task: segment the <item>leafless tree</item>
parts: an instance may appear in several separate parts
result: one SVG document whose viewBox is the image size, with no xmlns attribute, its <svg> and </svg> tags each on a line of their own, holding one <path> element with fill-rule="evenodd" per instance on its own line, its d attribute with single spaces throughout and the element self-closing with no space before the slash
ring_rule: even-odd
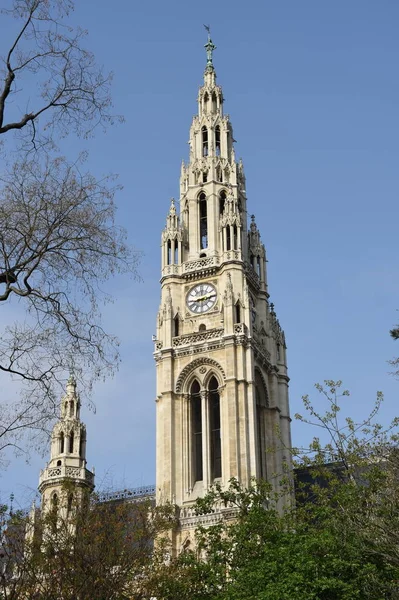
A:
<svg viewBox="0 0 399 600">
<path fill-rule="evenodd" d="M 13 40 L 2 57 L 0 75 L 3 82 L 0 91 L 0 134 L 11 132 L 24 132 L 23 139 L 35 145 L 37 140 L 54 142 L 54 133 L 65 135 L 72 131 L 80 135 L 89 135 L 97 125 L 107 126 L 122 118 L 111 115 L 112 105 L 110 91 L 112 76 L 98 67 L 93 54 L 83 47 L 86 32 L 79 28 L 71 28 L 65 21 L 74 5 L 73 0 L 13 0 L 11 8 L 2 10 L 3 15 L 16 19 L 17 25 Z M 26 80 L 31 80 L 34 74 L 35 94 L 30 86 L 26 86 Z M 22 113 L 16 106 L 24 108 Z"/>
<path fill-rule="evenodd" d="M 83 47 L 86 31 L 68 26 L 68 14 L 73 8 L 73 0 L 10 0 L 2 15 L 10 18 L 10 30 L 16 24 L 11 43 L 0 61 L 0 142 L 10 141 L 12 152 L 8 154 L 8 163 L 0 174 L 0 305 L 3 309 L 0 330 L 0 389 L 7 375 L 22 384 L 22 393 L 17 402 L 11 402 L 2 389 L 0 393 L 0 461 L 4 449 L 11 445 L 23 452 L 27 451 L 22 439 L 28 429 L 39 440 L 58 403 L 58 385 L 72 369 L 81 382 L 82 391 L 89 391 L 93 380 L 112 372 L 118 362 L 118 341 L 102 329 L 100 309 L 102 302 L 111 299 L 109 279 L 117 272 L 137 274 L 138 254 L 127 245 L 125 231 L 115 224 L 114 194 L 118 188 L 111 176 L 100 180 L 84 170 L 85 154 L 71 162 L 57 155 L 57 140 L 70 132 L 85 136 L 90 135 L 96 126 L 107 126 L 120 119 L 111 115 L 110 76 L 97 66 L 93 54 Z M 19 114 L 20 105 L 26 108 Z"/>
</svg>

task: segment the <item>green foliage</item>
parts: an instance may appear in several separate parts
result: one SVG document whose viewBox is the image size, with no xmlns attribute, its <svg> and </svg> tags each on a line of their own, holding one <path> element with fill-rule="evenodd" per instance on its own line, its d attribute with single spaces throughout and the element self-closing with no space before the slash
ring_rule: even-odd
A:
<svg viewBox="0 0 399 600">
<path fill-rule="evenodd" d="M 220 518 L 215 525 L 198 527 L 196 534 L 196 548 L 182 553 L 156 572 L 153 595 L 159 600 L 185 599 L 200 600 L 392 600 L 399 597 L 399 453 L 397 449 L 397 418 L 386 429 L 374 421 L 384 398 L 380 392 L 370 413 L 360 424 L 348 417 L 342 418 L 341 404 L 347 401 L 350 392 L 341 390 L 342 382 L 327 381 L 322 385 L 315 385 L 321 399 L 327 403 L 327 409 L 315 405 L 308 396 L 303 397 L 305 414 L 296 417 L 319 429 L 321 434 L 313 439 L 308 448 L 295 451 L 299 474 L 308 476 L 303 482 L 296 480 L 296 505 L 287 501 L 283 515 L 277 509 L 277 498 L 272 495 L 270 486 L 263 482 L 253 482 L 249 489 L 243 489 L 236 480 L 232 480 L 227 490 L 217 485 L 196 505 L 197 515 L 213 513 Z"/>
</svg>

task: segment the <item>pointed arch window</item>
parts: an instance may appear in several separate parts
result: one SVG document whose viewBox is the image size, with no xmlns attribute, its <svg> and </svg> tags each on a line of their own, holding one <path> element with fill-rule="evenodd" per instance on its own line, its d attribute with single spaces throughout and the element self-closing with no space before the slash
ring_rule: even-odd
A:
<svg viewBox="0 0 399 600">
<path fill-rule="evenodd" d="M 179 323 L 180 325 L 179 315 L 177 314 L 174 318 L 174 337 L 180 336 L 179 335 Z"/>
<path fill-rule="evenodd" d="M 74 433 L 72 430 L 69 437 L 69 453 L 73 453 L 74 447 Z"/>
<path fill-rule="evenodd" d="M 207 201 L 206 196 L 204 192 L 202 192 L 199 197 L 199 208 L 200 230 L 200 249 L 206 249 L 208 245 L 208 230 L 207 207 Z"/>
<path fill-rule="evenodd" d="M 215 142 L 216 152 L 216 156 L 220 156 L 221 150 L 221 144 L 220 127 L 218 126 L 216 126 L 215 131 Z"/>
<path fill-rule="evenodd" d="M 223 214 L 226 200 L 226 191 L 224 190 L 222 190 L 219 195 L 219 214 L 221 215 Z"/>
<path fill-rule="evenodd" d="M 238 230 L 236 225 L 234 225 L 233 228 L 233 247 L 234 249 L 238 249 Z"/>
<path fill-rule="evenodd" d="M 61 454 L 64 453 L 65 443 L 65 439 L 64 434 L 65 433 L 61 432 L 60 437 L 60 452 Z"/>
<path fill-rule="evenodd" d="M 168 240 L 167 243 L 167 265 L 170 265 L 172 261 L 172 253 L 171 240 Z"/>
<path fill-rule="evenodd" d="M 192 428 L 192 435 L 193 439 L 192 442 L 193 464 L 193 477 L 194 481 L 202 481 L 203 477 L 203 455 L 202 440 L 203 436 L 202 427 L 202 400 L 200 392 L 200 386 L 198 381 L 194 381 L 191 387 L 191 406 Z"/>
<path fill-rule="evenodd" d="M 231 250 L 231 229 L 229 225 L 227 225 L 226 230 L 226 250 Z"/>
<path fill-rule="evenodd" d="M 215 113 L 217 112 L 217 99 L 216 94 L 214 91 L 212 94 L 212 112 Z"/>
<path fill-rule="evenodd" d="M 207 157 L 208 155 L 208 131 L 206 127 L 204 125 L 201 130 L 202 134 L 202 155 L 203 157 Z"/>
<path fill-rule="evenodd" d="M 207 92 L 204 95 L 203 104 L 204 108 L 204 112 L 206 113 L 208 112 L 209 100 L 209 96 Z"/>
<path fill-rule="evenodd" d="M 218 383 L 215 377 L 212 377 L 209 383 L 209 391 L 208 395 L 209 401 L 210 429 L 210 465 L 211 479 L 220 478 L 222 475 L 221 439 L 221 429 L 220 406 L 220 396 L 218 390 Z"/>
<path fill-rule="evenodd" d="M 72 510 L 73 504 L 73 494 L 71 491 L 68 495 L 67 508 L 67 513 L 70 514 Z"/>
<path fill-rule="evenodd" d="M 235 306 L 235 319 L 236 323 L 241 323 L 241 307 L 239 302 L 237 302 Z"/>
</svg>

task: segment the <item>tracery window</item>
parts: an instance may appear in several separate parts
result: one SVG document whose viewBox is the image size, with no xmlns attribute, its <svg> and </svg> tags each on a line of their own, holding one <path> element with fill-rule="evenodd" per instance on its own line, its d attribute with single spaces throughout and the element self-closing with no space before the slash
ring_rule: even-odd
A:
<svg viewBox="0 0 399 600">
<path fill-rule="evenodd" d="M 191 431 L 191 437 L 192 483 L 203 481 L 205 472 L 211 481 L 222 476 L 221 420 L 219 387 L 217 379 L 214 375 L 210 380 L 206 388 L 202 390 L 198 381 L 196 380 L 191 384 L 190 393 Z M 205 448 L 204 440 L 208 440 L 209 447 Z"/>
<path fill-rule="evenodd" d="M 207 208 L 207 201 L 206 196 L 204 192 L 202 192 L 199 197 L 199 210 L 200 232 L 200 249 L 206 249 L 208 245 L 208 231 Z"/>
<path fill-rule="evenodd" d="M 221 150 L 221 146 L 220 127 L 218 126 L 216 126 L 215 131 L 215 140 L 216 152 L 216 156 L 220 156 Z"/>
<path fill-rule="evenodd" d="M 211 475 L 211 479 L 220 478 L 222 474 L 221 445 L 221 430 L 220 407 L 220 398 L 218 390 L 218 383 L 215 377 L 212 377 L 209 384 L 209 403 L 210 425 Z"/>
<path fill-rule="evenodd" d="M 201 130 L 202 134 L 202 153 L 203 157 L 207 157 L 208 155 L 208 131 L 206 127 L 204 125 Z"/>
<path fill-rule="evenodd" d="M 203 477 L 203 458 L 202 435 L 202 400 L 200 392 L 200 386 L 198 382 L 194 381 L 191 387 L 191 407 L 192 423 L 193 445 L 193 469 L 194 481 L 202 481 Z"/>
</svg>

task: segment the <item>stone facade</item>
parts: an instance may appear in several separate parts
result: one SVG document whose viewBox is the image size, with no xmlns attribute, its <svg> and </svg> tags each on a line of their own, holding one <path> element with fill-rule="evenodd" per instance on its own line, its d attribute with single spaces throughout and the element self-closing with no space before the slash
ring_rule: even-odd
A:
<svg viewBox="0 0 399 600">
<path fill-rule="evenodd" d="M 161 298 L 154 352 L 157 375 L 156 497 L 158 504 L 169 500 L 180 507 L 180 528 L 174 537 L 175 552 L 184 547 L 198 521 L 191 512 L 195 498 L 202 497 L 216 480 L 224 486 L 233 476 L 246 486 L 253 477 L 277 481 L 275 474 L 283 472 L 283 462 L 288 461 L 291 444 L 286 351 L 285 337 L 269 299 L 265 250 L 253 215 L 248 226 L 246 187 L 243 163 L 235 158 L 233 131 L 229 116 L 223 114 L 223 94 L 212 63 L 213 44 L 209 38 L 206 46 L 208 57 L 203 83 L 198 96 L 198 112 L 190 126 L 190 161 L 181 165 L 179 211 L 172 200 L 161 242 L 162 256 Z"/>
</svg>

